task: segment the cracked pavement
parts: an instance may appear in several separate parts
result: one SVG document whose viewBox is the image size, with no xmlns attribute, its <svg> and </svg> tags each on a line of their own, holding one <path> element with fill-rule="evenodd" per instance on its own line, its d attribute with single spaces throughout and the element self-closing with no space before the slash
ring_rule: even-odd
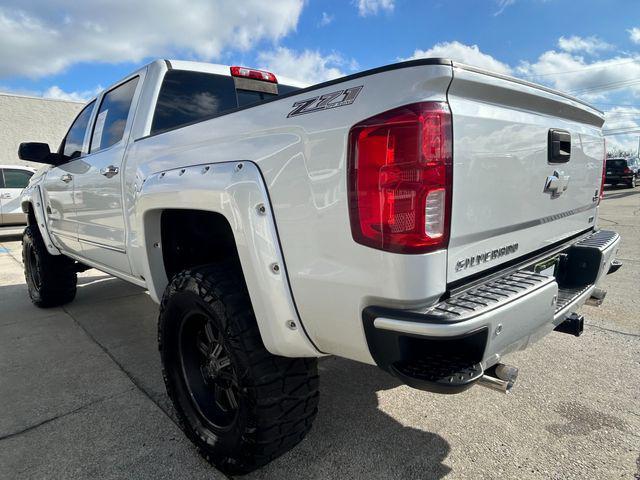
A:
<svg viewBox="0 0 640 480">
<path fill-rule="evenodd" d="M 520 375 L 512 396 L 477 387 L 457 396 L 440 396 L 410 389 L 376 368 L 333 357 L 320 360 L 321 396 L 319 415 L 309 436 L 294 450 L 246 478 L 470 478 L 640 478 L 640 189 L 608 189 L 600 214 L 600 227 L 618 230 L 624 238 L 619 257 L 624 263 L 622 270 L 604 280 L 608 295 L 602 307 L 582 307 L 588 325 L 580 339 L 554 332 L 529 349 L 507 357 L 506 361 L 519 367 Z M 177 427 L 163 385 L 156 342 L 157 307 L 143 290 L 92 269 L 80 275 L 77 299 L 64 307 L 42 310 L 31 305 L 26 291 L 20 258 L 20 235 L 0 231 L 0 478 L 225 478 L 201 459 Z"/>
</svg>

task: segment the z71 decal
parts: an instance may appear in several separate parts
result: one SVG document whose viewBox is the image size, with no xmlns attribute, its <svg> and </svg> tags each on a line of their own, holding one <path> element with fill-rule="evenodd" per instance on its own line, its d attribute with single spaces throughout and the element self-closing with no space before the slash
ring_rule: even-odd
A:
<svg viewBox="0 0 640 480">
<path fill-rule="evenodd" d="M 294 108 L 287 116 L 287 118 L 305 114 L 352 104 L 364 86 L 358 86 L 342 90 L 337 91 L 319 96 L 296 102 L 292 105 Z"/>
</svg>

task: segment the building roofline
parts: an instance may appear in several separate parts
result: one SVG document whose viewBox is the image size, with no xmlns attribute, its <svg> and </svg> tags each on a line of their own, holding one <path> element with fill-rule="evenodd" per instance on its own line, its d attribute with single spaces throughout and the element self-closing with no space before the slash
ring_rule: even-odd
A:
<svg viewBox="0 0 640 480">
<path fill-rule="evenodd" d="M 18 94 L 10 92 L 4 92 L 0 91 L 0 96 L 14 97 L 21 98 L 41 100 L 49 101 L 53 102 L 72 103 L 82 105 L 86 104 L 88 102 L 73 100 L 61 99 L 42 97 L 30 95 Z"/>
</svg>

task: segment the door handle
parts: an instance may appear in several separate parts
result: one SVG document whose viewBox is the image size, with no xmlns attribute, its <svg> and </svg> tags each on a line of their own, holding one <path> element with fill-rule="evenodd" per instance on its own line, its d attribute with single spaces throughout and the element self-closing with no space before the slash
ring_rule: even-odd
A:
<svg viewBox="0 0 640 480">
<path fill-rule="evenodd" d="M 0 198 L 5 199 L 11 199 L 12 197 L 10 193 L 5 193 L 1 195 Z"/>
<path fill-rule="evenodd" d="M 571 152 L 571 137 L 569 132 L 565 130 L 555 129 L 550 129 L 548 133 L 548 163 L 565 163 L 570 160 Z"/>
<path fill-rule="evenodd" d="M 60 177 L 63 182 L 68 183 L 73 179 L 73 177 L 72 175 L 67 173 L 68 174 L 64 174 Z"/>
<path fill-rule="evenodd" d="M 108 178 L 111 178 L 119 173 L 119 169 L 118 167 L 113 165 L 108 165 L 110 166 L 105 167 L 100 170 L 100 174 Z"/>
</svg>

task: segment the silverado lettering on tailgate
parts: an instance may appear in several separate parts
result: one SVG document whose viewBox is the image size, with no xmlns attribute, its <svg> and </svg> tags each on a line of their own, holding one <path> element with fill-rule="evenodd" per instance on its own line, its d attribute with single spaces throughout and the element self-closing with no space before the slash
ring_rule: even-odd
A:
<svg viewBox="0 0 640 480">
<path fill-rule="evenodd" d="M 514 243 L 497 249 L 491 250 L 469 257 L 457 260 L 456 265 L 456 271 L 460 271 L 472 267 L 495 260 L 504 256 L 515 253 L 518 249 L 518 243 Z"/>
</svg>

